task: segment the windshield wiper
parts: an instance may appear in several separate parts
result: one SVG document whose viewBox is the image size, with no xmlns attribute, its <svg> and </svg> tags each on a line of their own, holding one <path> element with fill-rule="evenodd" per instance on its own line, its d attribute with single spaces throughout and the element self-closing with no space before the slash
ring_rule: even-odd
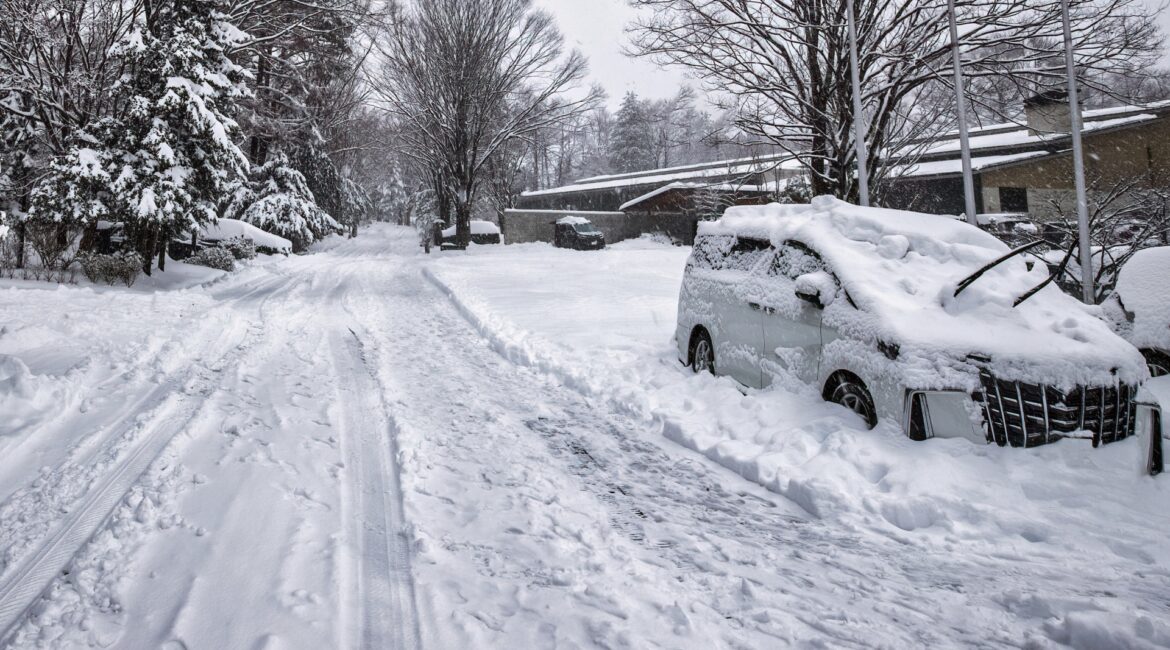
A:
<svg viewBox="0 0 1170 650">
<path fill-rule="evenodd" d="M 962 292 L 976 281 L 987 272 L 1004 262 L 1022 253 L 1030 250 L 1043 244 L 1048 243 L 1044 240 L 1037 240 L 1019 247 L 1013 250 L 979 269 L 959 282 L 953 295 L 956 299 Z"/>
<path fill-rule="evenodd" d="M 1018 306 L 1037 293 L 1056 279 L 1064 274 L 1075 250 L 1079 249 L 1079 243 L 1074 241 L 1067 251 L 1061 263 L 1055 272 L 1051 272 L 1048 278 L 1015 300 L 1013 304 L 1013 308 Z"/>
</svg>

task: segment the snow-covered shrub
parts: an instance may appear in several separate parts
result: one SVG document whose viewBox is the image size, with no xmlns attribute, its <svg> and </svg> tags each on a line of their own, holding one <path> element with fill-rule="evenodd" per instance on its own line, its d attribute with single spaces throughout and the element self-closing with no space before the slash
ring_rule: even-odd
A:
<svg viewBox="0 0 1170 650">
<path fill-rule="evenodd" d="M 230 272 L 234 270 L 234 263 L 235 259 L 232 253 L 227 249 L 216 246 L 201 249 L 188 259 L 190 263 Z"/>
<path fill-rule="evenodd" d="M 237 185 L 222 216 L 247 222 L 262 229 L 290 240 L 297 251 L 304 250 L 307 246 L 329 234 L 342 232 L 340 224 L 319 207 L 302 174 L 290 165 L 288 158 L 282 154 L 275 154 L 266 164 L 252 171 L 249 181 Z"/>
<path fill-rule="evenodd" d="M 29 245 L 37 255 L 43 268 L 48 269 L 57 269 L 66 265 L 65 255 L 73 248 L 78 236 L 78 231 L 69 224 L 63 221 L 41 218 L 30 220 L 26 226 L 26 238 Z"/>
<path fill-rule="evenodd" d="M 88 252 L 78 255 L 77 259 L 86 278 L 95 283 L 101 282 L 110 285 L 120 281 L 128 287 L 133 286 L 143 268 L 144 260 L 138 253 L 130 251 L 125 251 L 112 254 L 101 254 Z"/>
<path fill-rule="evenodd" d="M 257 246 L 252 240 L 242 236 L 236 236 L 221 242 L 219 246 L 229 251 L 236 260 L 247 260 L 254 259 L 257 254 Z"/>
</svg>

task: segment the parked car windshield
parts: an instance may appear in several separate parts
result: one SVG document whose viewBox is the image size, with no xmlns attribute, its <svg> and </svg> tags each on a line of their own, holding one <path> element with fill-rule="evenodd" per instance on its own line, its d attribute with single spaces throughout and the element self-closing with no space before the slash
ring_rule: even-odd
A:
<svg viewBox="0 0 1170 650">
<path fill-rule="evenodd" d="M 573 227 L 578 233 L 587 234 L 594 234 L 599 232 L 592 224 L 587 223 L 583 224 L 574 224 Z"/>
</svg>

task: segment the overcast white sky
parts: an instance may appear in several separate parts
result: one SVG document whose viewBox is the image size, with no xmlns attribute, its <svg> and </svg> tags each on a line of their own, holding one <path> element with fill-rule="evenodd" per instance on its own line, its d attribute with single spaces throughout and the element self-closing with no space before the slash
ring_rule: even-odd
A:
<svg viewBox="0 0 1170 650">
<path fill-rule="evenodd" d="M 609 106 L 616 108 L 627 90 L 633 90 L 643 97 L 656 98 L 673 95 L 682 84 L 697 85 L 676 69 L 661 70 L 647 60 L 629 58 L 621 53 L 627 42 L 622 29 L 636 16 L 636 12 L 628 6 L 626 0 L 535 0 L 535 4 L 551 11 L 556 17 L 561 30 L 570 45 L 580 50 L 590 59 L 590 80 L 602 85 L 609 94 Z M 1170 10 L 1160 15 L 1164 31 L 1170 34 Z M 1160 6 L 1164 0 L 1145 0 L 1153 7 Z"/>
</svg>

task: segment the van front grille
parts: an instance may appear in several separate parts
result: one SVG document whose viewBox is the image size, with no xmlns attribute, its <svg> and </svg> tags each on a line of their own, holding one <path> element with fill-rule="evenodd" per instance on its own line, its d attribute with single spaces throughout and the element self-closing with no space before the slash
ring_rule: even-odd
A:
<svg viewBox="0 0 1170 650">
<path fill-rule="evenodd" d="M 1084 430 L 1091 434 L 1094 445 L 1118 441 L 1133 434 L 1135 426 L 1134 388 L 1123 383 L 1112 386 L 1080 386 L 1066 393 L 1049 386 L 1002 380 L 982 369 L 981 378 L 983 389 L 982 399 L 986 425 L 990 438 L 1001 445 L 1009 444 L 1018 447 L 1030 447 L 1050 443 Z"/>
</svg>

